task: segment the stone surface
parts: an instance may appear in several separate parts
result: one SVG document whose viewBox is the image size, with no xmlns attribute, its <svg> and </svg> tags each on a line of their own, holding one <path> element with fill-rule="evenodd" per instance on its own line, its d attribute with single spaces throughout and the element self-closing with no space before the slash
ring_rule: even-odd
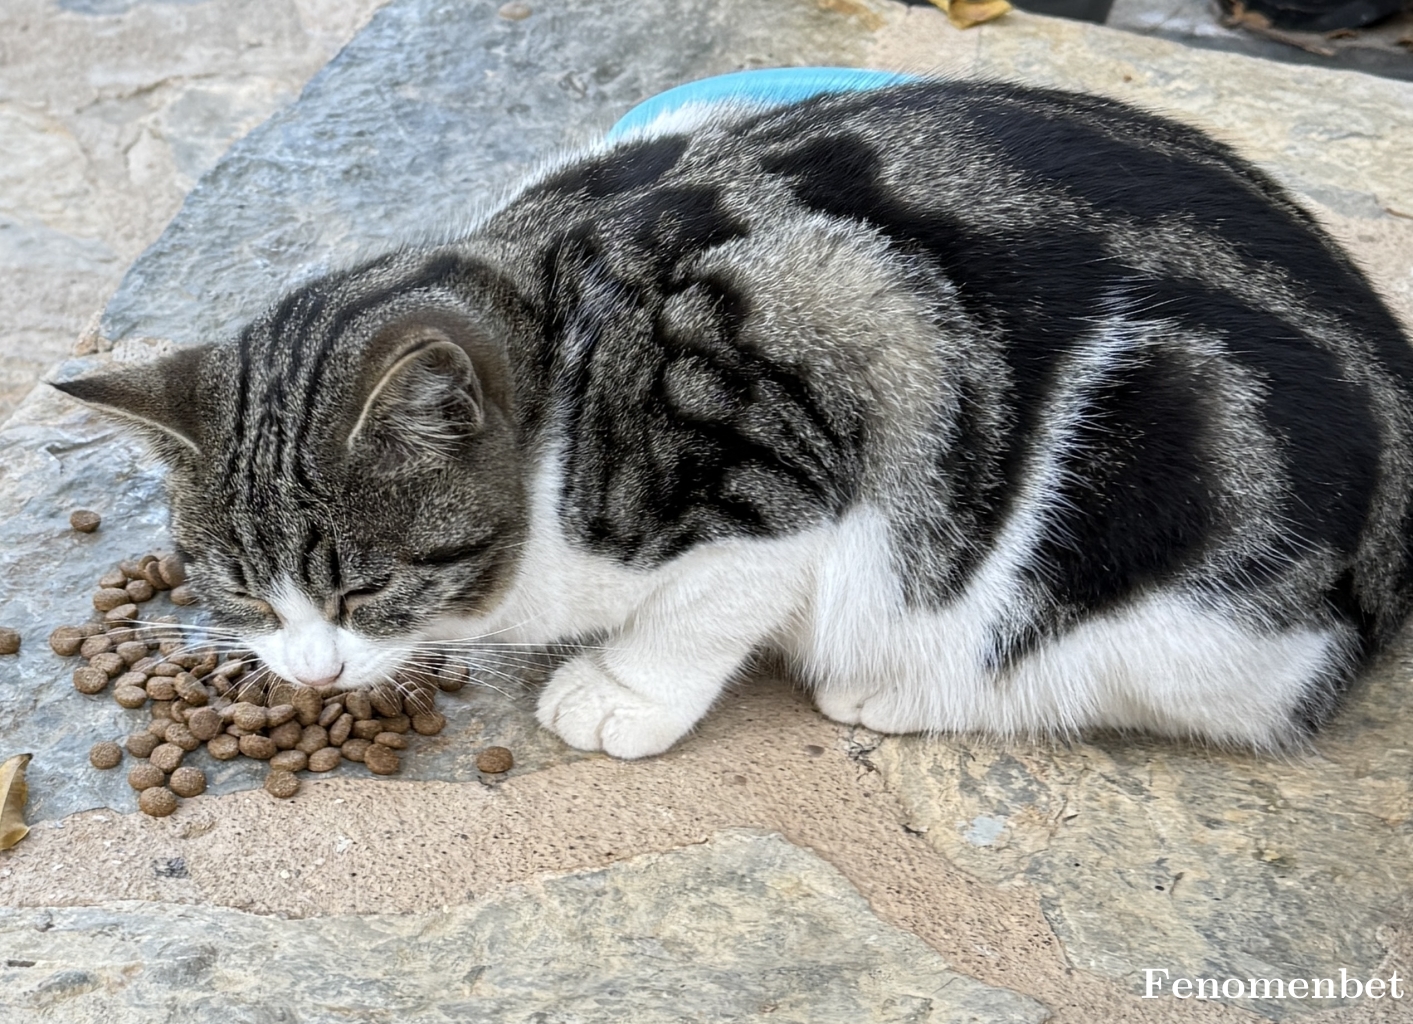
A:
<svg viewBox="0 0 1413 1024">
<path fill-rule="evenodd" d="M 592 870 L 643 853 L 699 845 L 719 830 L 751 826 L 780 832 L 845 872 L 881 918 L 922 938 L 958 971 L 992 985 L 1019 990 L 1062 1013 L 1067 1006 L 1085 1009 L 1079 1020 L 1115 1020 L 1133 996 L 1117 983 L 1068 966 L 1031 890 L 996 890 L 953 868 L 920 838 L 900 828 L 901 812 L 841 734 L 784 681 L 759 680 L 731 691 L 692 737 L 664 757 L 626 763 L 599 756 L 517 775 L 497 784 L 314 777 L 289 801 L 255 790 L 186 801 L 169 819 L 96 810 L 38 824 L 25 841 L 0 860 L 0 906 L 43 908 L 137 900 L 225 907 L 282 918 L 438 911 L 565 870 Z"/>
<path fill-rule="evenodd" d="M 539 0 L 522 21 L 498 17 L 499 0 L 447 4 L 436 0 L 393 0 L 337 59 L 311 81 L 300 100 L 236 144 L 213 172 L 200 181 L 165 234 L 131 269 L 104 314 L 104 333 L 115 340 L 144 334 L 192 343 L 230 334 L 299 279 L 410 240 L 434 240 L 460 231 L 537 163 L 600 133 L 636 102 L 684 81 L 749 67 L 822 63 L 858 64 L 863 52 L 862 14 L 875 17 L 863 4 L 752 3 L 747 0 L 669 0 L 607 5 L 595 0 Z"/>
<path fill-rule="evenodd" d="M 884 784 L 870 751 L 814 712 L 804 695 L 781 681 L 754 681 L 733 691 L 691 737 L 664 757 L 629 763 L 596 757 L 515 776 L 500 785 L 383 779 L 312 778 L 293 800 L 281 801 L 257 790 L 187 801 L 169 819 L 97 810 L 38 824 L 25 841 L 0 859 L 0 907 L 51 908 L 135 900 L 226 907 L 280 918 L 435 912 L 568 870 L 592 870 L 644 853 L 699 845 L 721 830 L 745 827 L 775 830 L 840 869 L 880 918 L 921 938 L 958 972 L 1035 998 L 1071 1024 L 1259 1020 L 1245 1011 L 1213 1003 L 1142 998 L 1143 986 L 1073 962 L 1048 920 L 1036 885 L 994 883 L 955 865 L 906 825 L 908 814 Z M 1366 1003 L 1308 1019 L 1308 1024 L 1368 1024 L 1399 1019 L 1403 1007 Z M 1391 968 L 1408 977 L 1409 931 L 1389 930 Z M 1261 941 L 1266 929 L 1256 929 L 1248 941 Z"/>
<path fill-rule="evenodd" d="M 133 792 L 122 793 L 124 771 L 102 772 L 83 768 L 79 757 L 98 740 L 119 738 L 131 730 L 137 713 L 123 711 L 108 694 L 89 698 L 74 691 L 69 677 L 81 659 L 61 659 L 50 650 L 46 639 L 54 627 L 86 621 L 93 613 L 90 600 L 97 576 L 115 561 L 148 550 L 159 540 L 166 517 L 156 474 L 138 460 L 132 447 L 115 440 L 115 430 L 45 388 L 33 395 L 0 434 L 0 579 L 0 622 L 21 630 L 23 639 L 20 654 L 0 668 L 0 752 L 34 752 L 30 781 L 30 820 L 106 803 L 135 807 Z M 80 507 L 98 511 L 104 519 L 99 530 L 89 535 L 73 531 L 68 522 L 70 512 Z"/>
<path fill-rule="evenodd" d="M 1032 886 L 1073 964 L 1142 986 L 1144 968 L 1166 967 L 1174 976 L 1240 978 L 1338 977 L 1341 967 L 1366 979 L 1384 969 L 1392 932 L 1406 925 L 1413 896 L 1413 722 L 1406 712 L 1413 699 L 1413 636 L 1411 632 L 1356 691 L 1350 705 L 1308 755 L 1279 759 L 1192 749 L 1170 743 L 1116 738 L 1051 748 L 912 738 L 883 738 L 871 756 L 909 813 L 907 824 L 961 869 L 994 884 Z M 1321 1007 L 1306 1000 L 1262 1001 L 1253 1008 L 1275 1019 Z"/>
<path fill-rule="evenodd" d="M 87 320 L 96 315 L 132 260 L 157 237 L 197 178 L 216 162 L 229 144 L 295 97 L 303 83 L 350 37 L 382 0 L 206 0 L 200 3 L 119 2 L 115 0 L 7 0 L 0 8 L 0 282 L 0 423 L 5 420 L 43 372 L 67 353 Z"/>
<path fill-rule="evenodd" d="M 764 1019 L 801 1024 L 1038 1024 L 1050 1015 L 1034 1000 L 957 974 L 918 938 L 879 921 L 857 890 L 834 868 L 776 835 L 734 831 L 719 833 L 708 843 L 515 886 L 442 913 L 282 920 L 216 908 L 133 902 L 82 908 L 0 910 L 0 1011 L 11 1021 L 37 1013 L 66 1024 L 150 1024 L 159 1005 L 164 1019 L 193 1024 L 257 1021 L 394 1020 L 406 1024 L 483 1020 L 620 1024 Z"/>
</svg>

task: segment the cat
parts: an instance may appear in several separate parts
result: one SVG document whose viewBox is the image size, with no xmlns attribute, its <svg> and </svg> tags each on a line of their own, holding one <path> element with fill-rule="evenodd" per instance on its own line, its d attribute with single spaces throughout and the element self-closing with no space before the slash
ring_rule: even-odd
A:
<svg viewBox="0 0 1413 1024">
<path fill-rule="evenodd" d="M 1104 98 L 1004 84 L 922 81 L 759 109 L 726 105 L 662 121 L 548 166 L 462 238 L 400 249 L 294 289 L 232 340 L 182 349 L 161 361 L 67 381 L 59 388 L 132 422 L 167 466 L 173 537 L 208 608 L 278 675 L 315 686 L 369 687 L 439 641 L 580 645 L 539 694 L 538 720 L 572 746 L 631 759 L 661 753 L 689 732 L 756 651 L 788 657 L 829 719 L 887 733 L 977 731 L 1031 737 L 1129 729 L 1263 751 L 1297 747 L 1334 712 L 1359 668 L 1397 632 L 1413 597 L 1409 544 L 1413 467 L 1413 359 L 1401 326 L 1335 242 L 1269 177 L 1200 131 Z"/>
</svg>

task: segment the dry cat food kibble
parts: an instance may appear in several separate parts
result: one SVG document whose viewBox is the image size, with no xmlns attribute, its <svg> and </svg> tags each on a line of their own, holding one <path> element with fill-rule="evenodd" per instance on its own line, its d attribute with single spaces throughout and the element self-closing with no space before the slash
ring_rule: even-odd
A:
<svg viewBox="0 0 1413 1024">
<path fill-rule="evenodd" d="M 185 750 L 173 743 L 161 743 L 149 756 L 149 762 L 165 774 L 171 774 L 181 765 Z"/>
<path fill-rule="evenodd" d="M 109 741 L 96 743 L 91 749 L 89 756 L 90 763 L 95 767 L 104 770 L 113 768 L 118 766 L 122 759 L 122 750 L 117 743 Z"/>
<path fill-rule="evenodd" d="M 93 511 L 80 509 L 70 514 L 69 521 L 72 529 L 84 533 L 91 533 L 97 530 L 101 524 L 101 518 L 99 514 Z"/>
<path fill-rule="evenodd" d="M 309 758 L 307 754 L 302 751 L 294 749 L 284 749 L 270 759 L 270 766 L 272 770 L 278 770 L 296 772 L 303 770 L 307 767 Z"/>
<path fill-rule="evenodd" d="M 371 772 L 382 775 L 390 775 L 396 773 L 400 766 L 400 759 L 396 750 L 376 742 L 370 742 L 368 747 L 363 752 L 363 761 Z"/>
<path fill-rule="evenodd" d="M 207 783 L 206 776 L 201 770 L 191 766 L 182 766 L 173 771 L 168 781 L 168 785 L 175 794 L 182 797 L 195 797 L 205 791 Z"/>
<path fill-rule="evenodd" d="M 73 686 L 81 693 L 89 695 L 96 695 L 108 687 L 108 674 L 90 666 L 86 666 L 75 670 L 73 677 Z"/>
<path fill-rule="evenodd" d="M 134 790 L 142 791 L 155 786 L 160 786 L 165 780 L 165 775 L 160 768 L 147 762 L 142 762 L 130 769 L 128 775 L 128 783 Z"/>
<path fill-rule="evenodd" d="M 49 643 L 53 651 L 60 656 L 67 657 L 78 654 L 87 636 L 80 627 L 68 626 L 61 626 L 53 631 L 49 638 Z"/>
<path fill-rule="evenodd" d="M 509 749 L 501 746 L 493 746 L 482 750 L 476 759 L 476 766 L 482 772 L 489 774 L 499 774 L 507 772 L 512 768 L 514 763 L 512 753 Z"/>
<path fill-rule="evenodd" d="M 342 759 L 342 755 L 338 747 L 328 746 L 317 750 L 309 755 L 308 770 L 315 772 L 326 772 L 337 768 Z"/>
<path fill-rule="evenodd" d="M 149 756 L 160 742 L 159 738 L 147 731 L 143 731 L 129 736 L 125 744 L 126 750 L 135 757 L 144 758 Z"/>
<path fill-rule="evenodd" d="M 162 786 L 155 786 L 142 790 L 139 796 L 139 806 L 142 811 L 154 817 L 163 817 L 172 814 L 178 806 L 178 800 L 176 795 L 173 791 Z"/>
<path fill-rule="evenodd" d="M 16 630 L 0 626 L 0 655 L 12 655 L 18 653 L 21 645 L 21 636 Z"/>
<path fill-rule="evenodd" d="M 116 768 L 125 752 L 139 761 L 128 771 L 128 783 L 139 792 L 139 807 L 151 816 L 173 814 L 181 798 L 197 797 L 207 789 L 207 775 L 187 760 L 205 754 L 218 763 L 242 757 L 269 764 L 265 788 L 276 798 L 292 797 L 300 787 L 299 772 L 329 773 L 346 760 L 363 763 L 373 775 L 396 774 L 413 740 L 442 732 L 447 719 L 434 709 L 438 692 L 459 692 L 470 679 L 465 665 L 447 663 L 434 674 L 423 673 L 377 689 L 342 692 L 317 690 L 270 677 L 249 653 L 186 640 L 189 631 L 175 616 L 143 614 L 139 609 L 165 593 L 172 605 L 194 604 L 181 560 L 170 554 L 150 554 L 119 564 L 99 578 L 92 604 L 101 621 L 61 626 L 51 632 L 48 643 L 57 655 L 87 659 L 73 674 L 74 689 L 91 696 L 110 689 L 115 702 L 128 709 L 148 708 L 152 720 L 119 743 L 98 743 L 89 754 L 94 767 Z"/>
<path fill-rule="evenodd" d="M 292 772 L 280 770 L 275 770 L 268 775 L 264 787 L 270 794 L 278 798 L 285 798 L 292 797 L 298 791 L 300 784 L 298 777 Z"/>
</svg>

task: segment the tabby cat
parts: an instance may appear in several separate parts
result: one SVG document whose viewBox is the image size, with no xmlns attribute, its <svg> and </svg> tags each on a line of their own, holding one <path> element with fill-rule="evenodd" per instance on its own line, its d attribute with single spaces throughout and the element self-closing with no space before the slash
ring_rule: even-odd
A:
<svg viewBox="0 0 1413 1024">
<path fill-rule="evenodd" d="M 442 245 L 405 248 L 295 289 L 232 340 L 58 386 L 134 422 L 168 465 L 173 534 L 209 609 L 281 676 L 315 685 L 371 686 L 436 642 L 583 643 L 540 693 L 538 720 L 573 746 L 631 758 L 661 753 L 694 727 L 756 650 L 775 649 L 796 665 L 827 717 L 885 732 L 976 730 L 1029 736 L 1113 727 L 1268 749 L 1292 745 L 1330 716 L 1360 665 L 1397 631 L 1411 604 L 1413 356 L 1401 327 L 1348 258 L 1273 180 L 1201 132 L 1106 99 L 999 84 L 924 81 L 761 109 L 728 105 L 672 116 L 547 168 L 468 234 Z"/>
</svg>

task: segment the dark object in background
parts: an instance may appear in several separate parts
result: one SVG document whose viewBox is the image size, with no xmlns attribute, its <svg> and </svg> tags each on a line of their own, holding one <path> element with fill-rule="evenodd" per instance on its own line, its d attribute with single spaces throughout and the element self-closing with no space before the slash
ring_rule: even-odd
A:
<svg viewBox="0 0 1413 1024">
<path fill-rule="evenodd" d="M 1033 13 L 1103 24 L 1109 15 L 1114 0 L 1011 0 L 1015 7 Z"/>
<path fill-rule="evenodd" d="M 1364 27 L 1396 13 L 1404 7 L 1404 0 L 1221 0 L 1222 7 L 1230 16 L 1239 14 L 1238 7 L 1265 16 L 1275 28 L 1294 31 L 1327 32 L 1339 29 Z"/>
<path fill-rule="evenodd" d="M 1114 0 L 1010 0 L 1015 7 L 1034 13 L 1102 24 L 1108 16 Z M 934 6 L 930 0 L 901 0 L 909 6 Z M 1403 0 L 1395 0 L 1397 4 Z"/>
</svg>

